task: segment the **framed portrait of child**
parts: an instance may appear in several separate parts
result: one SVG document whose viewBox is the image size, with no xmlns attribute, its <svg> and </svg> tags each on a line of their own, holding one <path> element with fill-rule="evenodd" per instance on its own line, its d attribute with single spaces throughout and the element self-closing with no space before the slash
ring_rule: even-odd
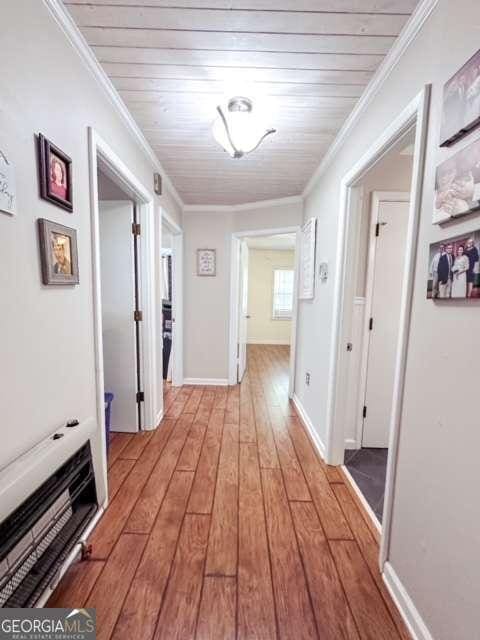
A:
<svg viewBox="0 0 480 640">
<path fill-rule="evenodd" d="M 38 137 L 39 157 L 40 181 L 40 194 L 42 198 L 70 212 L 73 212 L 72 171 L 72 163 L 71 158 L 40 133 Z"/>
</svg>

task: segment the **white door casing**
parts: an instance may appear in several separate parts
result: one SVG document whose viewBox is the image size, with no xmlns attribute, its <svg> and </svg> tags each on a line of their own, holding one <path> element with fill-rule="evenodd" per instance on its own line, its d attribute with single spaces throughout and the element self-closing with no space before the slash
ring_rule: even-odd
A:
<svg viewBox="0 0 480 640">
<path fill-rule="evenodd" d="M 239 298 L 239 320 L 238 343 L 238 382 L 242 381 L 247 365 L 247 345 L 248 323 L 248 276 L 249 250 L 246 240 L 240 241 L 240 275 Z"/>
<path fill-rule="evenodd" d="M 111 391 L 114 395 L 111 418 L 111 429 L 115 431 L 130 432 L 138 432 L 138 408 L 136 400 L 137 385 L 136 329 L 134 320 L 135 298 L 134 288 L 135 283 L 132 225 L 133 217 L 133 203 L 126 201 L 99 201 L 99 210 L 101 296 L 105 391 Z"/>
<path fill-rule="evenodd" d="M 364 397 L 365 415 L 363 422 L 362 446 L 387 448 L 389 441 L 390 419 L 391 418 L 400 321 L 400 315 L 409 215 L 409 193 L 374 193 L 372 205 L 367 292 L 366 336 L 367 340 L 364 362 L 366 372 Z"/>
</svg>

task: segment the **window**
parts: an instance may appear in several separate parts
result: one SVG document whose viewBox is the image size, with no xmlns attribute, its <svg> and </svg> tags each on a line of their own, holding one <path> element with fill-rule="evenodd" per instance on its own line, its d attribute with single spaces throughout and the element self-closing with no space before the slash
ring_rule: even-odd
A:
<svg viewBox="0 0 480 640">
<path fill-rule="evenodd" d="M 292 315 L 293 303 L 294 271 L 287 269 L 275 269 L 274 272 L 273 299 L 273 319 L 291 319 Z"/>
</svg>

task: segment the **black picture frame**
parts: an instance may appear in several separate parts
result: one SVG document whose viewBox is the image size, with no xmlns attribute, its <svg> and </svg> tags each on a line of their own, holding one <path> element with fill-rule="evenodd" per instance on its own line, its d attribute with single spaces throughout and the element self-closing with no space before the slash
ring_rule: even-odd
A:
<svg viewBox="0 0 480 640">
<path fill-rule="evenodd" d="M 72 162 L 71 158 L 42 134 L 38 134 L 38 147 L 40 179 L 40 194 L 42 198 L 58 206 L 71 213 L 73 212 L 73 192 L 72 169 Z M 62 172 L 61 183 L 55 182 L 52 178 L 52 171 L 55 171 L 55 167 L 60 167 L 60 171 Z M 54 168 L 51 166 L 54 159 L 58 160 Z"/>
<path fill-rule="evenodd" d="M 42 281 L 44 285 L 77 285 L 79 282 L 77 235 L 76 230 L 57 223 L 44 219 L 38 219 L 37 223 L 38 227 L 40 250 Z"/>
<path fill-rule="evenodd" d="M 448 147 L 454 144 L 480 125 L 480 49 L 444 84 L 441 127 L 440 134 L 440 147 Z"/>
</svg>

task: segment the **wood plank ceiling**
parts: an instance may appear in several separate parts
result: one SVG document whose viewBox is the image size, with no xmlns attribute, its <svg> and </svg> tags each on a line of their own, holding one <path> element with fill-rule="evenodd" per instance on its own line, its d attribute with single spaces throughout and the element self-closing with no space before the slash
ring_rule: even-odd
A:
<svg viewBox="0 0 480 640">
<path fill-rule="evenodd" d="M 65 0 L 66 6 L 153 148 L 186 204 L 237 204 L 300 194 L 345 120 L 416 6 L 419 0 Z M 211 125 L 216 116 L 216 107 L 235 95 L 247 95 L 277 131 L 256 152 L 239 160 L 233 160 L 216 144 L 211 133 Z"/>
</svg>

